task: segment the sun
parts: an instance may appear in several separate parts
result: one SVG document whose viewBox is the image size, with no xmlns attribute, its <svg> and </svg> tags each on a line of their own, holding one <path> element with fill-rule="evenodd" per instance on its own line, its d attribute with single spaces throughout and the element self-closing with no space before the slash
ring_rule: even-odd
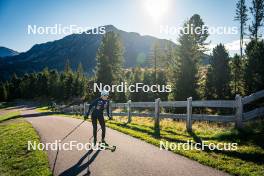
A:
<svg viewBox="0 0 264 176">
<path fill-rule="evenodd" d="M 152 17 L 153 20 L 158 20 L 162 18 L 167 11 L 168 9 L 168 0 L 146 0 L 145 2 L 145 6 L 147 14 Z"/>
</svg>

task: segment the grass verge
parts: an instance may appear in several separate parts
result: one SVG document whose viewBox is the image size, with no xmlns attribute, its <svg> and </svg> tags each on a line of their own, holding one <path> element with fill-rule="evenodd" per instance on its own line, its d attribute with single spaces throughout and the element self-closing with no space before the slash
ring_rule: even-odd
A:
<svg viewBox="0 0 264 176">
<path fill-rule="evenodd" d="M 124 118 L 120 117 L 116 117 L 114 121 L 108 121 L 107 126 L 113 129 L 140 139 L 157 146 L 160 147 L 160 141 L 168 142 L 169 145 L 173 144 L 185 143 L 189 141 L 194 143 L 201 142 L 218 144 L 229 143 L 237 143 L 237 150 L 208 150 L 207 148 L 204 150 L 183 150 L 171 149 L 172 152 L 188 157 L 201 163 L 227 172 L 234 175 L 253 176 L 259 176 L 264 175 L 264 143 L 263 145 L 264 137 L 263 128 L 264 124 L 263 121 L 246 126 L 246 131 L 238 131 L 233 128 L 232 125 L 224 125 L 216 123 L 196 122 L 193 126 L 193 133 L 188 133 L 185 129 L 185 122 L 182 121 L 162 120 L 161 125 L 160 137 L 156 137 L 154 132 L 153 125 L 154 123 L 152 118 L 147 118 L 133 117 L 132 123 L 126 125 Z"/>
<path fill-rule="evenodd" d="M 52 175 L 48 163 L 48 159 L 46 153 L 42 151 L 38 150 L 31 151 L 27 149 L 27 145 L 28 141 L 36 142 L 38 144 L 40 140 L 36 132 L 32 126 L 22 118 L 19 118 L 14 120 L 2 122 L 0 124 L 0 175 L 33 175 L 31 176 L 40 175 Z M 5 117 L 0 116 L 0 119 L 7 119 L 13 118 L 18 116 L 18 112 L 10 114 L 6 114 Z"/>
<path fill-rule="evenodd" d="M 2 115 L 0 115 L 0 122 L 1 122 L 12 119 L 17 118 L 19 116 L 19 112 L 15 111 L 11 111 L 11 112 L 6 113 Z"/>
<path fill-rule="evenodd" d="M 167 119 L 161 120 L 161 125 L 160 137 L 155 136 L 153 125 L 154 123 L 153 118 L 149 118 L 133 117 L 132 123 L 126 124 L 127 119 L 123 117 L 114 117 L 114 120 L 108 121 L 106 123 L 108 127 L 118 131 L 145 141 L 159 147 L 160 145 L 160 141 L 167 142 L 169 145 L 183 143 L 190 141 L 193 143 L 201 142 L 218 144 L 222 145 L 224 143 L 237 143 L 237 150 L 208 150 L 208 147 L 204 150 L 185 150 L 169 149 L 173 152 L 197 161 L 202 164 L 210 166 L 229 173 L 233 175 L 250 176 L 260 176 L 264 175 L 264 122 L 260 121 L 246 124 L 245 131 L 238 131 L 233 128 L 233 124 L 227 124 L 203 122 L 195 122 L 193 125 L 193 132 L 189 134 L 186 130 L 186 125 L 184 121 L 174 121 Z M 68 117 L 82 119 L 82 116 L 66 115 L 64 113 L 63 117 Z"/>
</svg>

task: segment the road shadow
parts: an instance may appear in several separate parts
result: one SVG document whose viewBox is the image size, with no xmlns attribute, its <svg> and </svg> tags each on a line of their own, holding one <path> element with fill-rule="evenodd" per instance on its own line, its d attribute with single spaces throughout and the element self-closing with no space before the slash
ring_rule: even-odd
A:
<svg viewBox="0 0 264 176">
<path fill-rule="evenodd" d="M 115 124 L 117 123 L 108 122 L 111 124 L 113 124 L 119 126 L 123 128 L 130 129 L 132 130 L 141 132 L 151 136 L 152 137 L 156 139 L 164 139 L 170 142 L 176 142 L 181 143 L 179 142 L 184 143 L 185 141 L 186 140 L 174 139 L 168 137 L 162 136 L 162 137 L 156 134 L 154 128 L 155 127 L 150 127 L 142 125 L 138 125 L 137 123 L 137 125 L 141 127 L 133 126 L 129 126 L 129 123 Z M 184 136 L 188 136 L 186 135 L 179 134 L 177 135 Z M 145 129 L 148 128 L 149 128 L 149 130 Z M 142 127 L 144 128 L 139 128 Z M 174 134 L 176 134 L 175 132 Z"/>
<path fill-rule="evenodd" d="M 93 150 L 88 150 L 90 151 L 86 152 L 76 164 L 64 171 L 60 174 L 58 175 L 61 176 L 75 176 L 79 174 L 86 169 L 87 169 L 87 173 L 84 175 L 90 175 L 90 173 L 89 166 L 90 166 L 93 161 L 94 163 L 94 161 L 100 152 L 100 150 L 98 150 L 90 157 L 89 157 L 91 153 L 92 155 Z M 83 162 L 87 157 L 88 159 L 88 161 L 87 161 L 83 163 Z"/>
<path fill-rule="evenodd" d="M 26 108 L 26 106 L 24 105 L 13 105 L 15 106 L 4 108 L 7 110 L 12 110 L 17 109 Z"/>
<path fill-rule="evenodd" d="M 45 116 L 56 115 L 62 115 L 57 112 L 40 112 L 38 113 L 32 113 L 21 115 L 20 116 L 20 117 L 29 118 Z"/>
<path fill-rule="evenodd" d="M 198 136 L 192 131 L 188 131 L 189 135 L 192 136 L 192 137 L 196 143 L 202 143 L 202 139 Z"/>
<path fill-rule="evenodd" d="M 177 132 L 172 130 L 173 129 L 166 129 L 162 128 L 162 131 L 166 132 L 170 134 L 175 135 L 186 137 L 188 137 L 188 135 L 180 133 Z M 119 124 L 113 123 L 116 125 L 128 128 L 138 128 L 135 130 L 139 130 L 140 131 L 149 133 L 150 132 L 146 132 L 148 131 L 141 129 L 143 128 L 131 127 L 128 125 L 132 123 L 125 122 L 121 124 Z M 145 128 L 151 128 L 149 129 L 153 130 L 153 132 L 151 132 L 153 135 L 153 137 L 159 138 L 159 136 L 156 136 L 154 132 L 154 131 L 154 127 L 150 127 L 145 125 L 137 124 L 135 125 Z"/>
<path fill-rule="evenodd" d="M 253 162 L 257 164 L 262 165 L 264 164 L 264 154 L 257 151 L 252 152 L 250 153 L 237 150 L 219 150 L 216 148 L 212 150 L 209 146 L 204 146 L 203 151 L 204 151 L 208 153 L 213 153 L 225 155 L 231 157 L 232 157 L 246 161 L 251 162 Z M 200 143 L 200 145 L 203 141 L 200 137 L 195 134 L 195 132 L 191 131 L 192 132 L 188 132 L 193 138 L 196 143 Z"/>
<path fill-rule="evenodd" d="M 69 114 L 64 113 L 52 112 L 36 112 L 38 113 L 33 113 L 23 114 L 15 115 L 5 119 L 1 120 L 1 122 L 4 122 L 12 119 L 23 118 L 35 118 L 48 116 L 57 115 L 59 116 L 64 114 L 67 115 L 71 115 Z M 30 109 L 26 109 L 28 110 L 31 110 L 31 107 Z M 36 109 L 34 108 L 32 108 L 32 109 Z"/>
</svg>

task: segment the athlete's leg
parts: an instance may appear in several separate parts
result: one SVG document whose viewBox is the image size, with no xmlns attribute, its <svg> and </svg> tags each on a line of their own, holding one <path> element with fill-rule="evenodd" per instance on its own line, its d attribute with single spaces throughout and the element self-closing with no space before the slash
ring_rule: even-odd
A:
<svg viewBox="0 0 264 176">
<path fill-rule="evenodd" d="M 97 138 L 97 117 L 92 115 L 92 119 L 91 117 L 92 120 L 93 130 L 94 144 L 96 144 Z"/>
<path fill-rule="evenodd" d="M 106 131 L 104 117 L 103 116 L 99 116 L 98 119 L 100 125 L 102 130 L 102 141 L 104 141 L 105 137 L 105 133 Z"/>
</svg>

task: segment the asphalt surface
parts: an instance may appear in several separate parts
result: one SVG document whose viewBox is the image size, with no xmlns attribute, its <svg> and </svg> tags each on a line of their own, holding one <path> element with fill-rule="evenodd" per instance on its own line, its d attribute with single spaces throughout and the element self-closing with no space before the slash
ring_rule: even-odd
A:
<svg viewBox="0 0 264 176">
<path fill-rule="evenodd" d="M 55 150 L 47 150 L 50 167 L 53 171 L 55 175 L 63 175 L 67 176 L 84 175 L 101 176 L 178 176 L 205 176 L 228 175 L 228 174 L 206 166 L 202 165 L 197 162 L 184 157 L 165 150 L 161 150 L 157 147 L 140 140 L 116 131 L 111 129 L 107 128 L 106 133 L 106 140 L 109 144 L 117 146 L 116 152 L 112 152 L 108 150 L 99 151 L 91 150 L 78 150 L 74 148 L 68 151 L 62 150 L 57 151 Z M 71 131 L 83 121 L 81 120 L 56 116 L 49 116 L 44 113 L 39 113 L 34 110 L 34 108 L 25 108 L 20 111 L 26 119 L 32 124 L 40 136 L 42 143 L 52 143 L 63 138 Z M 90 122 L 85 122 L 66 138 L 62 143 L 66 143 L 72 141 L 80 142 L 84 144 L 89 142 L 89 139 L 92 135 L 92 127 Z M 98 139 L 100 139 L 101 130 L 98 134 Z"/>
</svg>

